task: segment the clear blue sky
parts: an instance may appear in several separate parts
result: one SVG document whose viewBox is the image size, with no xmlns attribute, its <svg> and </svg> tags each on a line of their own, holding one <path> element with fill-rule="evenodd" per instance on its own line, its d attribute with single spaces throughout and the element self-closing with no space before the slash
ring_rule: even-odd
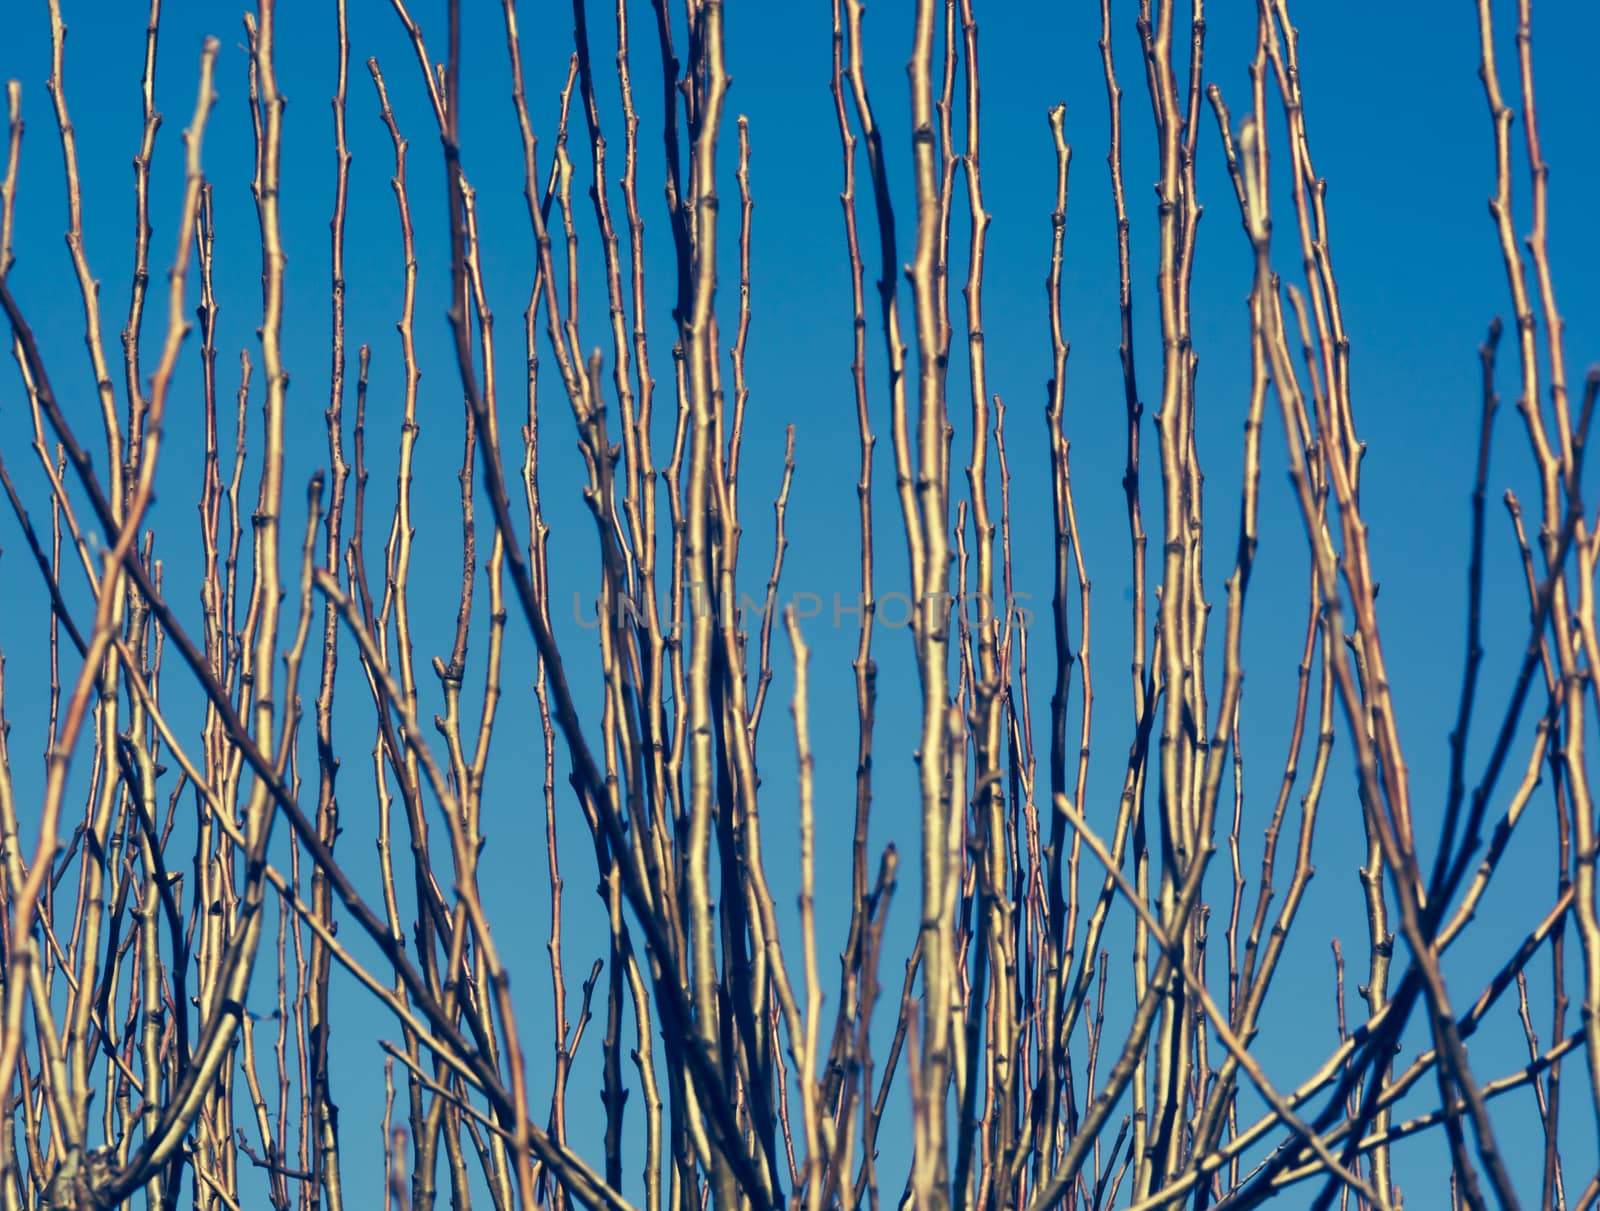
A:
<svg viewBox="0 0 1600 1211">
<path fill-rule="evenodd" d="M 1509 298 L 1485 201 L 1494 185 L 1471 5 L 1301 2 L 1296 7 L 1311 136 L 1352 340 L 1356 418 L 1368 448 L 1364 494 L 1401 726 L 1424 835 L 1435 825 L 1460 668 L 1469 496 L 1479 393 L 1476 345 Z M 990 384 L 1008 404 L 1018 587 L 1044 609 L 1050 594 L 1048 463 L 1041 437 L 1049 368 L 1043 285 L 1054 167 L 1045 110 L 1065 103 L 1073 150 L 1063 316 L 1072 346 L 1065 420 L 1088 565 L 1095 590 L 1097 761 L 1090 816 L 1108 819 L 1129 734 L 1121 380 L 1117 363 L 1116 253 L 1106 168 L 1107 117 L 1094 4 L 980 3 L 985 198 L 992 215 L 985 303 Z M 853 601 L 856 456 L 839 162 L 826 3 L 728 5 L 730 110 L 750 117 L 755 198 L 752 390 L 743 477 L 744 587 L 758 595 L 770 558 L 770 497 L 794 425 L 798 467 L 789 515 L 788 591 L 817 593 L 823 613 L 809 622 L 824 880 L 846 871 L 855 732 L 852 617 L 833 627 L 835 593 Z M 351 0 L 349 341 L 372 344 L 370 546 L 380 546 L 393 500 L 400 268 L 389 147 L 363 61 L 378 55 L 406 135 L 421 263 L 417 575 L 413 583 L 419 662 L 448 651 L 455 608 L 460 391 L 443 315 L 448 283 L 442 171 L 432 119 L 411 52 L 388 5 Z M 331 4 L 286 0 L 279 9 L 286 241 L 289 254 L 285 360 L 292 374 L 286 533 L 298 541 L 302 484 L 326 459 L 328 225 L 333 184 Z M 219 106 L 207 133 L 205 160 L 217 207 L 221 387 L 234 382 L 237 350 L 256 351 L 259 288 L 243 34 L 237 13 L 199 0 L 165 4 L 156 103 L 165 115 L 152 185 L 153 286 L 170 261 L 182 179 L 179 133 L 194 105 L 195 68 L 203 35 L 217 33 Z M 0 78 L 21 80 L 27 125 L 11 284 L 39 332 L 57 389 L 84 438 L 98 434 L 64 227 L 60 147 L 45 90 L 50 51 L 44 0 L 13 4 L 0 40 Z M 144 6 L 68 3 L 67 94 L 81 145 L 87 251 L 103 289 L 109 352 L 127 309 Z M 485 894 L 514 976 L 537 1089 L 545 1087 L 548 1006 L 537 719 L 531 706 L 532 653 L 513 615 L 503 713 L 489 777 Z M 1195 282 L 1202 457 L 1212 521 L 1206 590 L 1220 600 L 1234 538 L 1252 269 L 1212 121 L 1202 121 L 1200 191 L 1205 205 Z M 1576 0 L 1538 4 L 1535 33 L 1546 157 L 1552 166 L 1551 242 L 1574 377 L 1599 354 L 1592 53 L 1600 12 Z M 1247 805 L 1246 876 L 1254 889 L 1261 822 L 1271 808 L 1304 616 L 1304 542 L 1270 408 L 1261 548 L 1248 616 L 1243 734 L 1254 775 Z M 1284 1086 L 1335 1044 L 1329 939 L 1339 935 L 1352 963 L 1348 1007 L 1365 964 L 1354 787 L 1343 738 L 1319 833 L 1318 873 L 1259 1046 Z M 463 88 L 463 162 L 476 190 L 504 382 L 515 383 L 531 248 L 499 5 L 467 5 Z M 572 654 L 570 666 L 587 719 L 597 719 L 597 658 L 571 609 L 594 595 L 592 523 L 577 494 L 582 468 L 559 381 L 546 370 L 543 492 L 553 528 L 554 606 Z M 40 641 L 48 608 L 10 511 L 0 514 L 0 647 L 5 653 L 10 745 L 25 824 L 36 801 L 47 679 Z M 881 669 L 874 845 L 893 839 L 908 858 L 892 942 L 908 947 L 914 924 L 916 682 L 908 638 L 892 631 L 877 641 Z M 1477 936 L 1452 952 L 1447 974 L 1467 1002 L 1554 897 L 1549 796 L 1536 799 L 1483 909 Z M 171 600 L 196 622 L 195 500 L 201 460 L 197 340 L 189 345 L 171 411 L 155 516 Z M 659 416 L 669 425 L 670 280 L 648 5 L 635 4 L 635 90 L 642 110 L 640 193 L 654 275 L 649 299 Z M 1154 147 L 1134 31 L 1134 6 L 1117 0 L 1113 34 L 1125 93 L 1128 185 L 1143 351 L 1153 353 Z M 342 985 L 338 1001 L 335 1096 L 344 1111 L 344 1153 L 353 1192 L 376 1163 L 382 1058 L 372 1038 L 399 1034 Z M 761 757 L 774 893 L 793 903 L 792 740 L 787 649 L 779 643 Z M 881 0 L 868 13 L 868 56 L 891 172 L 904 181 L 910 154 L 906 92 L 910 0 Z M 1491 503 L 1483 703 L 1508 686 L 1525 639 L 1526 597 L 1500 507 Z M 344 848 L 358 877 L 372 873 L 366 691 L 347 655 L 344 682 Z M 549 163 L 558 93 L 571 49 L 566 5 L 524 6 L 529 104 Z M 603 950 L 581 820 L 563 796 L 570 989 Z M 869 338 L 877 426 L 879 589 L 905 588 L 879 338 Z M 1208 11 L 1207 75 L 1240 112 L 1254 35 L 1253 5 L 1215 5 Z M 0 444 L 37 522 L 48 515 L 19 378 L 0 372 Z M 1397 1177 L 1416 1207 L 1442 1199 L 1443 1139 L 1428 1137 L 1397 1151 Z M 1511 407 L 1501 409 L 1490 496 L 1510 486 L 1533 499 L 1526 437 Z M 1480 1078 L 1509 1072 L 1525 1060 L 1520 1031 L 1504 1013 L 1473 1041 Z M 597 240 L 586 198 L 578 210 L 589 273 L 582 316 L 585 347 L 607 343 Z M 575 1139 L 599 1121 L 599 1022 L 572 1082 Z M 620 150 L 607 6 L 591 20 L 604 126 Z M 1571 1174 L 1582 1174 L 1595 1155 L 1582 1079 L 1567 1081 Z M 823 896 L 823 969 L 831 991 L 847 896 Z M 1035 638 L 1035 722 L 1047 717 L 1050 666 L 1043 632 Z M 1531 1093 L 1499 1116 L 1510 1141 L 1531 1144 Z M 1541 1033 L 1548 1032 L 1547 960 L 1529 969 Z M 414 13 L 443 54 L 443 3 L 419 3 Z M 906 1145 L 886 1128 L 882 1172 L 899 1173 Z M 575 120 L 575 195 L 588 187 L 588 155 Z M 733 198 L 733 138 L 724 139 L 724 198 Z M 1499 714 L 1483 714 L 1472 769 Z M 1160 368 L 1146 356 L 1140 374 L 1148 397 Z M 730 333 L 734 262 L 722 269 Z M 436 682 L 424 675 L 423 710 L 438 708 Z M 153 292 L 146 349 L 162 330 Z M 509 435 L 522 406 L 505 391 Z M 1517 1166 L 1525 1189 L 1537 1189 L 1534 1165 Z M 966 432 L 958 416 L 956 455 L 965 462 Z"/>
</svg>

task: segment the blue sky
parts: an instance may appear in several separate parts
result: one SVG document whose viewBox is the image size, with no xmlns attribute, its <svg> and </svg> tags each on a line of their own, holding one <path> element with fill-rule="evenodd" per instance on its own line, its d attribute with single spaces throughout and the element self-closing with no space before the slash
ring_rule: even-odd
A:
<svg viewBox="0 0 1600 1211">
<path fill-rule="evenodd" d="M 1509 308 L 1486 199 L 1494 186 L 1490 125 L 1478 76 L 1477 24 L 1467 4 L 1300 3 L 1297 20 L 1314 161 L 1327 180 L 1335 263 L 1352 344 L 1357 423 L 1368 444 L 1362 488 L 1381 593 L 1380 607 L 1420 829 L 1427 836 L 1443 800 L 1446 744 L 1461 667 L 1468 499 L 1478 411 L 1477 345 L 1492 317 Z M 1054 161 L 1045 114 L 1061 100 L 1073 153 L 1062 308 L 1071 349 L 1066 418 L 1085 553 L 1095 590 L 1097 758 L 1090 817 L 1109 819 L 1128 735 L 1127 590 L 1115 254 L 1097 4 L 980 3 L 984 197 L 993 216 L 985 281 L 990 387 L 1006 400 L 1012 473 L 1017 583 L 1044 615 L 1051 549 L 1043 388 L 1050 371 L 1044 293 Z M 852 617 L 834 626 L 834 595 L 853 601 L 857 453 L 827 5 L 728 5 L 729 110 L 749 117 L 754 158 L 752 388 L 743 475 L 744 588 L 764 585 L 786 425 L 796 426 L 788 593 L 815 593 L 822 612 L 805 624 L 811 646 L 823 876 L 844 891 L 855 739 Z M 391 153 L 364 62 L 381 62 L 398 118 L 410 141 L 411 198 L 422 264 L 417 329 L 423 378 L 414 595 L 419 660 L 449 651 L 458 559 L 459 390 L 444 314 L 448 263 L 442 167 L 418 68 L 388 5 L 351 0 L 349 347 L 371 342 L 373 366 L 367 437 L 373 467 L 369 530 L 380 543 L 392 504 L 400 289 Z M 325 461 L 334 45 L 330 4 L 287 0 L 280 7 L 285 235 L 289 256 L 285 359 L 292 375 L 286 535 L 299 533 L 300 486 Z M 178 133 L 191 111 L 202 36 L 221 37 L 217 110 L 206 136 L 205 167 L 216 192 L 221 388 L 231 393 L 240 348 L 257 349 L 258 261 L 241 27 L 235 11 L 198 0 L 169 0 L 164 9 L 156 104 L 167 115 L 155 156 L 153 275 L 170 263 L 182 175 Z M 88 243 L 112 348 L 125 313 L 133 213 L 142 5 L 67 3 L 66 92 L 80 140 Z M 0 40 L 0 78 L 20 78 L 26 123 L 12 287 L 39 332 L 58 391 L 84 438 L 96 433 L 79 306 L 61 237 L 65 214 L 59 142 L 43 84 L 50 62 L 44 3 L 17 5 Z M 1201 456 L 1212 520 L 1206 589 L 1220 602 L 1235 533 L 1252 265 L 1208 113 L 1200 137 L 1200 193 L 1205 206 L 1195 281 Z M 1552 167 L 1550 229 L 1569 358 L 1580 370 L 1600 351 L 1591 56 L 1600 12 L 1574 0 L 1536 6 L 1535 48 L 1546 155 Z M 549 1067 L 538 1039 L 547 1004 L 547 927 L 530 643 L 511 626 L 509 694 L 490 771 L 484 890 L 513 972 L 538 1089 Z M 1261 549 L 1247 617 L 1246 875 L 1255 883 L 1260 828 L 1282 768 L 1287 703 L 1304 622 L 1305 546 L 1270 406 Z M 1364 968 L 1356 799 L 1343 738 L 1320 834 L 1315 878 L 1259 1046 L 1286 1086 L 1334 1044 L 1332 936 Z M 463 162 L 476 190 L 504 383 L 516 383 L 531 250 L 499 6 L 466 7 Z M 572 620 L 595 593 L 592 527 L 578 494 L 582 465 L 558 379 L 546 371 L 543 487 L 551 525 L 555 605 L 581 706 L 597 718 L 597 654 Z M 41 712 L 32 708 L 49 683 L 40 643 L 47 606 L 10 512 L 0 516 L 0 642 L 16 779 L 25 822 L 45 742 Z M 1467 1001 L 1554 897 L 1549 796 L 1535 800 L 1479 921 L 1446 968 L 1459 999 Z M 1526 599 L 1498 492 L 1534 498 L 1526 438 L 1513 410 L 1503 407 L 1491 470 L 1485 704 L 1509 685 L 1525 639 Z M 1114 4 L 1142 363 L 1148 398 L 1159 371 L 1154 323 L 1154 143 L 1129 4 Z M 154 518 L 172 600 L 197 621 L 194 515 L 201 451 L 195 338 L 184 351 Z M 908 632 L 881 638 L 875 846 L 893 840 L 913 859 L 917 711 Z M 659 415 L 670 426 L 670 258 L 655 111 L 659 76 L 646 5 L 634 5 L 641 196 L 653 270 L 649 300 Z M 778 903 L 796 891 L 787 646 L 777 643 L 768 719 L 762 729 L 768 857 Z M 347 985 L 334 1095 L 345 1110 L 345 1154 L 376 1159 L 381 1056 L 370 1034 L 388 1036 Z M 867 50 L 892 175 L 908 179 L 909 0 L 882 0 L 868 9 Z M 528 4 L 522 14 L 529 99 L 545 167 L 569 49 L 570 11 Z M 347 655 L 343 684 L 346 847 L 354 872 L 370 876 L 370 785 L 364 690 Z M 881 442 L 877 462 L 880 589 L 904 588 L 903 544 L 892 490 L 880 335 L 869 331 L 869 383 Z M 581 821 L 563 799 L 572 990 L 605 943 L 597 929 Z M 1254 6 L 1216 4 L 1208 13 L 1207 78 L 1242 112 Z M 37 522 L 48 514 L 19 379 L 0 372 L 0 445 Z M 1481 1077 L 1506 1073 L 1525 1060 L 1520 1030 L 1503 1013 L 1473 1042 Z M 1442 1175 L 1442 1138 L 1397 1150 L 1397 1178 L 1421 1206 Z M 606 133 L 620 146 L 607 11 L 590 20 Z M 1578 1079 L 1567 1081 L 1571 1172 L 1593 1168 L 1592 1116 Z M 598 1121 L 598 1030 L 587 1046 L 571 1095 L 576 1136 Z M 585 347 L 606 343 L 603 285 L 591 271 L 580 312 Z M 824 975 L 842 938 L 847 895 L 822 896 Z M 903 948 L 915 927 L 913 864 L 906 867 L 891 942 Z M 1047 633 L 1035 636 L 1035 721 L 1049 710 Z M 1501 1115 L 1513 1142 L 1532 1143 L 1530 1094 Z M 442 4 L 417 4 L 435 53 L 443 53 Z M 1480 715 L 1471 768 L 1480 768 L 1497 712 Z M 1549 962 L 1529 969 L 1542 1033 Z M 574 122 L 575 195 L 588 187 L 589 163 Z M 599 248 L 586 198 L 577 210 L 591 268 Z M 723 141 L 724 198 L 734 197 L 732 133 Z M 734 262 L 724 259 L 725 333 L 731 330 Z M 965 462 L 964 401 L 955 405 L 958 457 Z M 901 1141 L 883 1149 L 884 1173 L 901 1166 Z M 866 264 L 876 263 L 870 216 L 863 212 Z M 910 195 L 897 194 L 902 234 L 910 231 Z M 147 350 L 160 338 L 161 309 L 146 324 Z M 513 433 L 521 410 L 514 390 L 504 394 Z M 436 683 L 423 680 L 424 710 L 438 707 Z M 1526 187 L 1520 176 L 1518 230 L 1526 230 Z"/>
</svg>

